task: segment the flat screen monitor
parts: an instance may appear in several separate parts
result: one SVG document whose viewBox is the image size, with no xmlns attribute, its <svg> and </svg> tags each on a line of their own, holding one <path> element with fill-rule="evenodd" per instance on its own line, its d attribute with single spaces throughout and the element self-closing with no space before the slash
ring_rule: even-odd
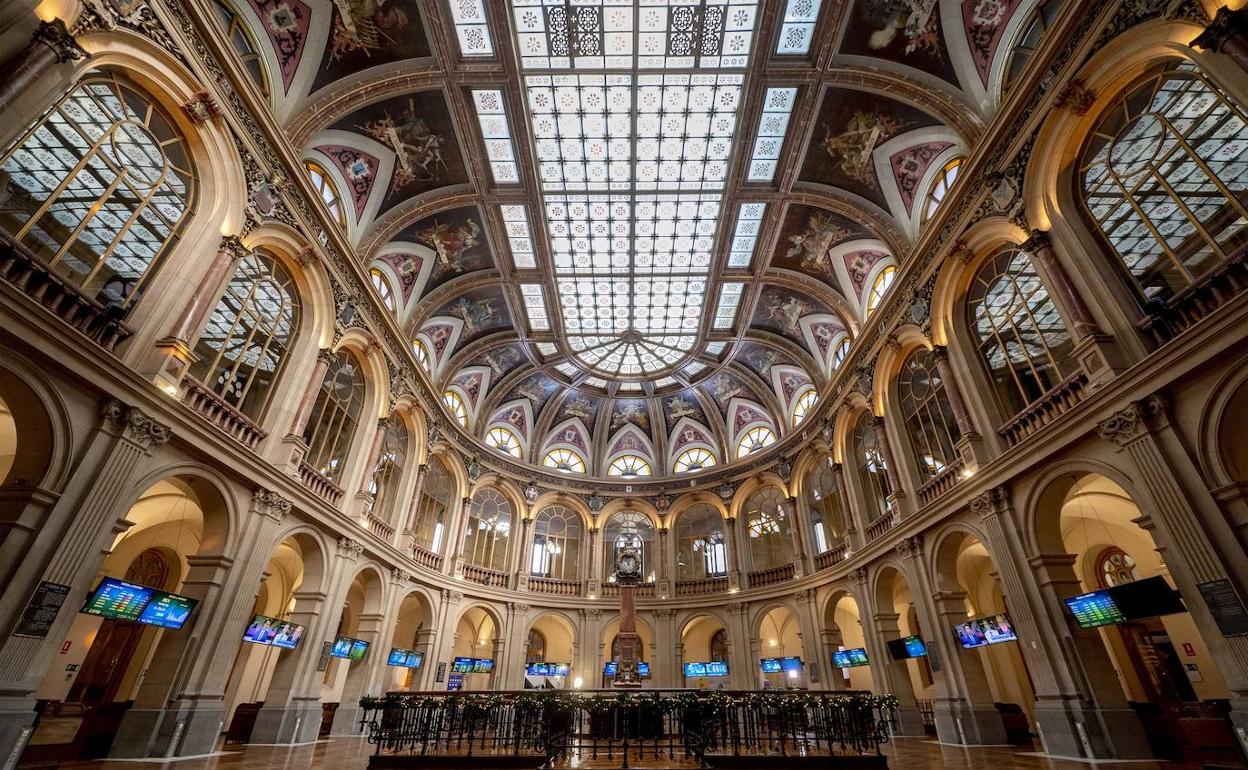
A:
<svg viewBox="0 0 1248 770">
<path fill-rule="evenodd" d="M 348 658 L 356 661 L 363 660 L 369 647 L 369 642 L 353 638 Z"/>
<path fill-rule="evenodd" d="M 284 649 L 293 649 L 297 647 L 305 631 L 305 626 L 285 621 L 279 621 L 276 632 L 271 642 L 272 646 Z"/>
<path fill-rule="evenodd" d="M 494 662 L 492 659 L 473 659 L 472 673 L 489 673 L 493 670 Z"/>
<path fill-rule="evenodd" d="M 548 663 L 530 663 L 526 665 L 526 676 L 550 676 L 550 668 Z"/>
<path fill-rule="evenodd" d="M 279 619 L 261 615 L 255 615 L 251 623 L 244 632 L 243 641 L 266 645 L 270 645 L 276 636 L 277 628 L 282 623 Z"/>
<path fill-rule="evenodd" d="M 179 629 L 183 627 L 198 602 L 194 599 L 170 593 L 157 591 L 151 598 L 137 620 L 141 623 L 171 629 Z"/>
<path fill-rule="evenodd" d="M 405 666 L 411 668 L 420 668 L 423 664 L 423 659 L 424 653 L 420 651 L 410 650 L 408 653 L 407 660 Z"/>
<path fill-rule="evenodd" d="M 1008 615 L 1003 613 L 970 620 L 954 625 L 954 633 L 961 645 L 967 649 L 1005 642 L 1017 640 L 1017 636 Z"/>
<path fill-rule="evenodd" d="M 895 660 L 901 660 L 925 656 L 927 654 L 926 647 L 922 639 L 917 636 L 909 636 L 902 638 L 888 641 L 888 648 L 890 653 Z"/>
<path fill-rule="evenodd" d="M 684 664 L 684 677 L 703 677 L 707 676 L 706 669 L 707 664 L 704 662 L 688 662 Z"/>
<path fill-rule="evenodd" d="M 798 657 L 786 657 L 779 660 L 781 671 L 788 675 L 800 674 L 803 666 L 801 659 Z"/>
<path fill-rule="evenodd" d="M 363 660 L 370 644 L 366 641 L 344 636 L 339 636 L 335 640 L 331 648 L 330 655 L 333 657 L 355 660 Z"/>
<path fill-rule="evenodd" d="M 850 649 L 834 651 L 832 654 L 834 665 L 839 668 L 848 668 L 868 665 L 868 657 L 864 648 L 852 648 Z"/>
<path fill-rule="evenodd" d="M 455 657 L 452 663 L 451 670 L 454 673 L 471 673 L 472 671 L 474 659 L 465 657 Z"/>
<path fill-rule="evenodd" d="M 148 603 L 156 592 L 155 589 L 107 577 L 102 579 L 97 588 L 87 597 L 81 612 L 111 619 L 137 621 Z"/>
<path fill-rule="evenodd" d="M 643 678 L 650 678 L 650 667 L 648 662 L 644 661 L 638 661 L 637 665 L 639 675 Z M 617 671 L 617 663 L 614 661 L 609 661 L 604 664 L 604 676 L 614 677 Z"/>
<path fill-rule="evenodd" d="M 1079 625 L 1084 628 L 1093 628 L 1187 611 L 1179 593 L 1171 588 L 1162 576 L 1156 576 L 1066 598 L 1064 601 Z"/>
<path fill-rule="evenodd" d="M 397 667 L 408 667 L 408 659 L 412 652 L 406 649 L 400 648 L 392 648 L 387 658 L 387 665 Z"/>
<path fill-rule="evenodd" d="M 760 665 L 761 671 L 765 674 L 781 672 L 781 661 L 777 658 L 765 658 L 760 660 Z"/>
<path fill-rule="evenodd" d="M 719 661 L 712 661 L 704 663 L 705 669 L 705 676 L 710 677 L 728 677 L 728 663 Z"/>
</svg>

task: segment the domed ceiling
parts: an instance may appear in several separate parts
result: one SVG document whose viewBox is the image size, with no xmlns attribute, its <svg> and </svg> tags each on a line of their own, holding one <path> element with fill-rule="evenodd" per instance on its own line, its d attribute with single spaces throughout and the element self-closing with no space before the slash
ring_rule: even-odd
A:
<svg viewBox="0 0 1248 770">
<path fill-rule="evenodd" d="M 481 442 L 500 426 L 515 436 L 520 459 L 539 465 L 552 449 L 572 449 L 598 477 L 621 455 L 642 456 L 655 476 L 669 474 L 682 451 L 704 447 L 718 465 L 736 461 L 742 437 L 761 426 L 783 443 L 829 381 L 889 273 L 917 241 L 941 174 L 972 145 L 998 101 L 1012 39 L 1037 16 L 1035 0 L 778 0 L 239 0 L 222 8 L 251 32 L 237 47 L 259 49 L 255 71 L 302 156 L 328 175 L 361 263 L 376 272 L 438 395 L 450 392 L 466 430 Z"/>
</svg>

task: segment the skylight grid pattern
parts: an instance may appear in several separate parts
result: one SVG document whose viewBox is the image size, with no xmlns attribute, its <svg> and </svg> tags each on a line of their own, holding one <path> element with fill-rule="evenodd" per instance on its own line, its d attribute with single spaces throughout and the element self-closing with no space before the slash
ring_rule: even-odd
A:
<svg viewBox="0 0 1248 770">
<path fill-rule="evenodd" d="M 630 195 L 546 195 L 547 220 L 551 243 L 551 253 L 557 275 L 617 274 L 624 276 L 629 274 L 631 266 L 633 208 Z"/>
<path fill-rule="evenodd" d="M 706 274 L 710 268 L 714 236 L 720 208 L 720 194 L 683 195 L 677 194 L 637 195 L 633 216 L 633 274 L 642 275 Z"/>
<path fill-rule="evenodd" d="M 808 53 L 821 6 L 821 0 L 788 0 L 776 50 L 778 55 L 803 55 Z"/>
<path fill-rule="evenodd" d="M 729 282 L 722 285 L 716 310 L 713 328 L 720 330 L 730 329 L 736 316 L 736 312 L 742 296 L 744 284 L 739 282 Z"/>
<path fill-rule="evenodd" d="M 721 189 L 727 176 L 728 162 L 744 77 L 738 74 L 687 74 L 665 73 L 657 75 L 639 75 L 637 80 L 636 167 L 636 188 L 642 190 L 665 189 Z"/>
<path fill-rule="evenodd" d="M 774 178 L 791 112 L 796 99 L 797 89 L 792 87 L 767 88 L 764 98 L 764 104 L 747 179 L 750 181 L 771 182 Z"/>
<path fill-rule="evenodd" d="M 514 148 L 506 114 L 502 92 L 498 90 L 473 90 L 472 95 L 494 180 L 497 184 L 514 184 L 520 182 L 515 157 Z"/>
<path fill-rule="evenodd" d="M 525 78 L 531 127 L 535 144 L 540 182 L 544 191 L 628 190 L 632 180 L 632 140 L 633 78 L 629 75 L 539 75 Z"/>
<path fill-rule="evenodd" d="M 519 204 L 500 204 L 499 209 L 507 233 L 513 264 L 516 269 L 533 269 L 537 267 L 532 238 L 532 232 L 529 221 L 526 206 Z"/>
<path fill-rule="evenodd" d="M 615 340 L 617 336 L 628 330 L 630 326 L 630 301 L 631 281 L 627 278 L 572 278 L 560 276 L 556 282 L 561 306 L 564 329 L 569 338 L 569 343 L 574 350 L 581 350 Z"/>
<path fill-rule="evenodd" d="M 492 56 L 494 52 L 491 35 L 482 0 L 451 0 L 449 4 L 462 56 L 467 57 Z"/>
<path fill-rule="evenodd" d="M 546 331 L 550 329 L 550 324 L 545 301 L 543 285 L 539 284 L 521 284 L 521 293 L 530 328 L 535 331 Z"/>
<path fill-rule="evenodd" d="M 731 268 L 750 268 L 758 236 L 761 230 L 762 220 L 766 207 L 766 203 L 756 202 L 746 202 L 739 205 L 727 266 Z"/>
</svg>

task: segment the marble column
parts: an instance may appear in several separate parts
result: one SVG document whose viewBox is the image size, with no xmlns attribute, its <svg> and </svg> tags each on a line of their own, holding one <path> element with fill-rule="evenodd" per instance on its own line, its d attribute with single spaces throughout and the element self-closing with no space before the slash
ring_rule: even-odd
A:
<svg viewBox="0 0 1248 770">
<path fill-rule="evenodd" d="M 935 346 L 932 351 L 932 357 L 936 365 L 943 389 L 958 428 L 959 438 L 955 447 L 965 468 L 974 470 L 988 458 L 981 435 L 963 398 L 961 387 L 957 381 L 945 346 Z"/>
<path fill-rule="evenodd" d="M 875 428 L 879 438 L 881 455 L 884 462 L 886 475 L 891 489 L 888 503 L 896 521 L 906 514 L 904 502 L 906 498 L 891 439 L 884 420 L 880 417 L 871 417 L 874 421 Z"/>
<path fill-rule="evenodd" d="M 368 518 L 377 514 L 372 510 L 372 505 L 375 501 L 376 495 L 370 492 L 368 488 L 375 475 L 387 434 L 388 424 L 387 419 L 378 419 L 375 426 L 374 433 L 365 462 L 364 469 L 356 496 L 361 524 L 364 528 L 368 528 Z"/>
<path fill-rule="evenodd" d="M 788 510 L 786 515 L 788 520 L 793 551 L 794 578 L 800 578 L 808 571 L 807 564 L 807 550 L 804 543 L 802 522 L 804 518 L 801 514 L 798 497 L 788 497 L 785 504 Z"/>
<path fill-rule="evenodd" d="M 851 499 L 845 477 L 843 463 L 832 463 L 832 468 L 836 489 L 846 529 L 845 537 L 851 549 L 857 549 L 865 546 L 865 539 L 867 523 L 862 520 L 860 509 L 856 506 L 851 505 Z"/>
<path fill-rule="evenodd" d="M 281 440 L 286 449 L 286 471 L 298 478 L 300 464 L 306 455 L 308 448 L 303 436 L 330 365 L 337 358 L 330 349 L 322 349 L 318 352 L 317 360 L 292 421 L 288 434 Z"/>
<path fill-rule="evenodd" d="M 29 44 L 0 64 L 0 113 L 4 113 L 39 77 L 55 65 L 88 58 L 89 54 L 79 45 L 62 20 L 58 18 L 50 21 L 41 21 L 35 31 Z"/>
<path fill-rule="evenodd" d="M 728 551 L 729 587 L 730 591 L 740 590 L 743 558 L 738 547 L 738 538 L 735 518 L 727 518 L 724 522 Z"/>
<path fill-rule="evenodd" d="M 656 599 L 668 599 L 672 593 L 672 588 L 669 575 L 669 566 L 668 562 L 670 531 L 668 527 L 664 526 L 657 529 L 657 555 L 655 559 L 657 563 L 656 568 Z"/>
</svg>

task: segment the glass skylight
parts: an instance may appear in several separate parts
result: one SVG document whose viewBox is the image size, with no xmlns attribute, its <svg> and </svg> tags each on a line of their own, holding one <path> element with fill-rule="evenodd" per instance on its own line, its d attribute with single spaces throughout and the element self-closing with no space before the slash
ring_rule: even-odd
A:
<svg viewBox="0 0 1248 770">
<path fill-rule="evenodd" d="M 546 342 L 541 342 L 536 344 L 540 353 L 544 356 L 549 356 L 558 352 L 558 348 L 554 343 Z"/>
<path fill-rule="evenodd" d="M 547 313 L 544 295 L 544 287 L 540 284 L 520 284 L 521 292 L 530 327 L 533 331 L 546 331 L 550 329 L 549 318 Z"/>
<path fill-rule="evenodd" d="M 499 184 L 514 184 L 519 182 L 519 178 L 512 139 L 507 119 L 502 91 L 497 90 L 473 90 L 472 95 L 494 180 Z"/>
<path fill-rule="evenodd" d="M 717 341 L 706 344 L 706 349 L 707 353 L 716 356 L 720 355 L 726 347 L 727 343 L 723 341 Z"/>
<path fill-rule="evenodd" d="M 777 46 L 776 53 L 782 55 L 802 55 L 808 52 L 812 41 L 814 28 L 817 21 L 821 5 L 821 0 L 788 0 Z"/>
<path fill-rule="evenodd" d="M 773 181 L 783 143 L 791 111 L 795 101 L 797 89 L 792 87 L 767 88 L 764 98 L 764 106 L 754 147 L 751 165 L 747 177 L 749 181 L 768 182 Z"/>
<path fill-rule="evenodd" d="M 536 269 L 536 263 L 532 238 L 532 234 L 525 206 L 517 204 L 502 204 L 499 208 L 507 233 L 514 267 L 518 269 Z"/>
<path fill-rule="evenodd" d="M 738 282 L 727 282 L 722 285 L 719 298 L 714 321 L 714 328 L 718 330 L 731 329 L 745 284 Z"/>
<path fill-rule="evenodd" d="M 494 52 L 491 36 L 482 0 L 452 0 L 449 4 L 462 55 L 466 57 L 491 56 Z"/>
<path fill-rule="evenodd" d="M 728 268 L 750 268 L 757 238 L 760 231 L 764 212 L 766 207 L 765 203 L 747 203 L 739 204 L 736 223 L 728 261 Z"/>
<path fill-rule="evenodd" d="M 568 344 L 581 363 L 611 377 L 645 378 L 675 366 L 696 348 L 707 295 L 715 235 L 737 129 L 737 119 L 757 14 L 757 0 L 512 0 L 512 11 L 553 261 L 558 309 Z"/>
</svg>

